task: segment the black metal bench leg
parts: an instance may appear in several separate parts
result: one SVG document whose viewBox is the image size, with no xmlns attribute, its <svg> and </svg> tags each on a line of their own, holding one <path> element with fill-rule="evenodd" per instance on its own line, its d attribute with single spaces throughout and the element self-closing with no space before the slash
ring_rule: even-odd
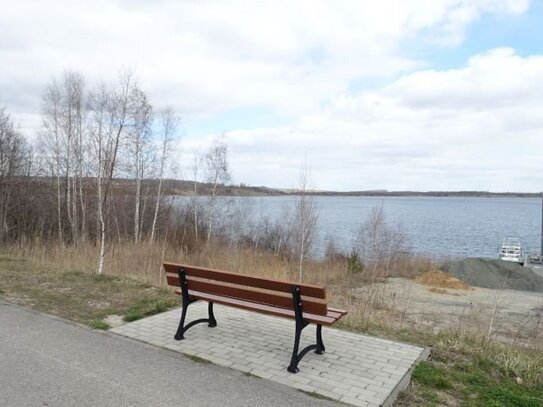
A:
<svg viewBox="0 0 543 407">
<path fill-rule="evenodd" d="M 287 370 L 292 373 L 296 373 L 300 370 L 297 367 L 299 361 L 298 356 L 299 345 L 301 333 L 303 329 L 303 325 L 302 327 L 297 321 L 296 325 L 295 340 L 290 363 L 287 369 Z"/>
<path fill-rule="evenodd" d="M 214 316 L 213 309 L 213 304 L 214 303 L 210 302 L 208 304 L 208 319 L 209 321 L 208 326 L 211 327 L 215 327 L 217 326 L 217 322 Z"/>
<path fill-rule="evenodd" d="M 190 298 L 187 279 L 183 267 L 178 270 L 179 281 L 182 295 L 182 312 L 180 322 L 176 333 L 174 337 L 177 340 L 184 340 L 184 333 L 190 328 L 195 325 L 202 323 L 208 323 L 208 327 L 215 327 L 217 324 L 213 311 L 213 303 L 211 302 L 208 303 L 208 319 L 198 319 L 193 321 L 189 323 L 185 326 L 185 320 L 188 307 L 191 303 L 195 302 L 196 300 Z"/>
<path fill-rule="evenodd" d="M 187 311 L 188 307 L 192 301 L 191 301 L 189 296 L 186 276 L 183 268 L 178 268 L 178 274 L 179 282 L 182 295 L 182 312 L 180 322 L 176 333 L 174 337 L 176 340 L 180 340 L 184 339 L 184 332 L 186 329 L 184 325 Z"/>
<path fill-rule="evenodd" d="M 325 351 L 325 347 L 323 343 L 322 336 L 322 325 L 317 325 L 316 330 L 316 343 L 317 347 L 315 353 L 320 355 L 324 353 Z"/>
<path fill-rule="evenodd" d="M 316 331 L 316 344 L 309 345 L 299 352 L 299 348 L 300 338 L 302 331 L 309 323 L 303 319 L 302 301 L 301 300 L 300 287 L 294 287 L 292 292 L 293 296 L 293 303 L 295 314 L 296 327 L 294 344 L 290 364 L 287 369 L 290 373 L 297 373 L 299 370 L 297 366 L 303 357 L 309 352 L 313 350 L 319 355 L 324 353 L 325 349 L 322 338 L 322 326 L 317 324 Z"/>
<path fill-rule="evenodd" d="M 187 310 L 189 303 L 186 303 L 184 298 L 183 300 L 182 311 L 180 322 L 176 333 L 174 337 L 175 340 L 183 340 L 184 338 L 184 326 Z"/>
</svg>

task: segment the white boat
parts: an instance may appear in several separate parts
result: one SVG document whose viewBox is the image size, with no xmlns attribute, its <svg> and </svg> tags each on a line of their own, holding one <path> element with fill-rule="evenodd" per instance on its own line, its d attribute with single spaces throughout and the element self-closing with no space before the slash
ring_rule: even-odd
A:
<svg viewBox="0 0 543 407">
<path fill-rule="evenodd" d="M 502 245 L 498 253 L 498 257 L 500 260 L 514 262 L 523 265 L 525 261 L 525 256 L 518 238 L 510 237 L 506 237 L 503 241 Z"/>
</svg>

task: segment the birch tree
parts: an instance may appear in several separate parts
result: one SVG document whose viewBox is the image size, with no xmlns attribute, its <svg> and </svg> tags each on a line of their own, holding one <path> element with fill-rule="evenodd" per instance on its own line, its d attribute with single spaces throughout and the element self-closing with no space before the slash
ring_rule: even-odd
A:
<svg viewBox="0 0 543 407">
<path fill-rule="evenodd" d="M 40 142 L 48 157 L 52 175 L 56 180 L 58 235 L 61 244 L 64 240 L 62 218 L 67 218 L 72 242 L 78 243 L 82 235 L 86 233 L 86 215 L 83 182 L 83 171 L 85 159 L 86 143 L 85 125 L 86 117 L 86 97 L 83 78 L 78 72 L 65 72 L 60 80 L 53 79 L 46 88 L 42 100 L 42 130 L 40 136 Z"/>
<path fill-rule="evenodd" d="M 151 230 L 150 242 L 153 242 L 155 238 L 156 228 L 162 193 L 162 189 L 165 167 L 169 157 L 168 154 L 169 149 L 172 142 L 180 120 L 171 106 L 169 106 L 162 110 L 160 114 L 161 134 L 161 138 L 160 153 L 156 199 L 153 220 Z"/>
<path fill-rule="evenodd" d="M 304 277 L 303 270 L 304 261 L 311 249 L 315 232 L 318 216 L 313 194 L 309 195 L 310 173 L 307 167 L 306 160 L 300 172 L 299 181 L 299 187 L 295 210 L 293 226 L 294 226 L 295 252 L 297 256 L 298 266 L 299 281 L 302 282 Z"/>
<path fill-rule="evenodd" d="M 230 175 L 228 159 L 228 145 L 221 139 L 215 139 L 204 157 L 204 162 L 206 174 L 206 181 L 211 189 L 208 197 L 207 216 L 208 214 L 207 225 L 207 234 L 206 243 L 209 244 L 211 237 L 213 228 L 213 224 L 215 216 L 215 206 L 218 186 L 224 184 L 230 180 Z"/>
<path fill-rule="evenodd" d="M 145 93 L 138 87 L 134 85 L 130 90 L 129 99 L 129 113 L 130 125 L 128 128 L 128 144 L 130 151 L 129 158 L 132 175 L 135 183 L 134 222 L 134 242 L 138 243 L 141 238 L 142 222 L 142 185 L 144 178 L 149 156 L 150 141 L 152 118 L 152 108 Z"/>
<path fill-rule="evenodd" d="M 13 185 L 13 181 L 16 176 L 25 174 L 25 161 L 28 157 L 28 147 L 23 136 L 15 130 L 10 116 L 6 113 L 4 108 L 0 108 L 0 241 L 3 241 L 9 230 L 8 219 L 11 208 L 11 197 Z"/>
<path fill-rule="evenodd" d="M 104 262 L 106 251 L 106 244 L 108 225 L 107 212 L 113 177 L 117 166 L 117 162 L 121 141 L 125 134 L 125 129 L 129 116 L 129 110 L 130 94 L 133 87 L 133 81 L 132 74 L 128 72 L 120 75 L 119 82 L 116 87 L 109 87 L 102 83 L 91 96 L 90 100 L 92 116 L 91 121 L 92 140 L 96 175 L 97 199 L 97 212 L 99 228 L 99 249 L 97 273 L 102 274 L 104 270 Z"/>
<path fill-rule="evenodd" d="M 76 72 L 65 72 L 61 83 L 60 116 L 64 157 L 66 202 L 66 208 L 68 220 L 72 234 L 72 238 L 75 243 L 79 243 L 81 229 L 84 229 L 79 218 L 80 212 L 84 212 L 84 204 L 83 189 L 81 185 L 83 176 L 82 171 L 83 167 L 84 135 L 85 108 L 84 81 L 82 75 Z"/>
<path fill-rule="evenodd" d="M 203 157 L 199 154 L 195 152 L 193 164 L 191 167 L 193 178 L 194 193 L 191 201 L 192 210 L 193 214 L 194 230 L 194 241 L 198 243 L 199 237 L 199 229 L 198 225 L 199 223 L 198 214 L 198 210 L 200 206 L 198 200 L 198 176 L 200 165 L 202 161 Z"/>
<path fill-rule="evenodd" d="M 57 209 L 56 213 L 58 225 L 58 237 L 60 244 L 64 243 L 63 233 L 62 198 L 61 178 L 63 173 L 61 161 L 61 155 L 60 115 L 61 93 L 57 81 L 53 79 L 49 85 L 47 86 L 42 99 L 42 125 L 43 129 L 40 135 L 40 141 L 46 152 L 51 170 L 51 175 L 56 179 L 56 197 Z"/>
</svg>

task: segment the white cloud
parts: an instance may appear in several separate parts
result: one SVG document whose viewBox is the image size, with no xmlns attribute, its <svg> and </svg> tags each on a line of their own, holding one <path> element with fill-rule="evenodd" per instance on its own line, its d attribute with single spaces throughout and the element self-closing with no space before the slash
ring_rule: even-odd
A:
<svg viewBox="0 0 543 407">
<path fill-rule="evenodd" d="M 345 95 L 337 98 L 326 108 L 314 114 L 305 116 L 291 127 L 283 128 L 235 131 L 228 133 L 234 171 L 238 179 L 258 184 L 262 178 L 274 186 L 295 187 L 299 169 L 307 151 L 318 188 L 330 189 L 453 190 L 541 191 L 543 132 L 543 56 L 520 57 L 507 49 L 497 49 L 472 57 L 464 68 L 445 71 L 421 71 L 406 75 L 384 88 L 356 96 Z"/>
<path fill-rule="evenodd" d="M 13 94 L 31 82 L 34 95 L 44 83 L 64 69 L 81 70 L 90 79 L 113 77 L 120 67 L 137 69 L 154 99 L 176 104 L 184 115 L 208 113 L 236 107 L 260 104 L 293 115 L 311 110 L 339 92 L 344 91 L 350 80 L 362 77 L 393 74 L 415 67 L 418 62 L 399 57 L 397 48 L 401 42 L 423 30 L 439 33 L 440 37 L 452 39 L 462 37 L 467 25 L 485 12 L 517 14 L 528 6 L 525 0 L 486 0 L 482 1 L 442 0 L 423 1 L 384 0 L 376 2 L 342 1 L 212 2 L 208 1 L 114 2 L 99 0 L 92 2 L 51 1 L 2 2 L 0 6 L 0 25 L 4 39 L 0 41 L 1 76 L 0 91 Z M 29 105 L 17 100 L 14 109 Z"/>
</svg>

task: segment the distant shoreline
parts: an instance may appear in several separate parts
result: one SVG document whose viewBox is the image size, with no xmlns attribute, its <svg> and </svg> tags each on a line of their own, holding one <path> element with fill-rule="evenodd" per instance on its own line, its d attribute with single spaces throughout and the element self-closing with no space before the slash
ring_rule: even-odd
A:
<svg viewBox="0 0 543 407">
<path fill-rule="evenodd" d="M 467 197 L 490 198 L 541 198 L 541 192 L 501 192 L 479 191 L 399 191 L 377 190 L 343 191 L 311 190 L 304 192 L 308 195 L 317 196 L 346 197 Z M 293 196 L 300 195 L 301 191 L 293 188 L 274 188 L 263 186 L 249 186 L 242 183 L 235 185 L 219 185 L 216 191 L 216 195 L 229 196 Z M 165 179 L 163 183 L 165 195 L 186 196 L 209 195 L 211 191 L 211 185 L 204 182 L 196 182 L 187 180 Z M 118 189 L 133 188 L 134 179 L 115 178 L 113 186 Z M 32 177 L 33 181 L 41 185 L 56 181 L 49 177 Z M 90 177 L 82 179 L 83 184 L 94 185 L 95 179 Z M 153 179 L 144 179 L 143 184 L 157 182 Z"/>
<path fill-rule="evenodd" d="M 370 197 L 468 197 L 491 198 L 511 197 L 520 198 L 537 198 L 541 197 L 541 193 L 533 193 L 511 192 L 503 193 L 491 192 L 469 191 L 461 191 L 457 192 L 453 191 L 430 191 L 426 192 L 406 191 L 388 191 L 384 192 L 370 191 L 338 192 L 332 191 L 318 191 L 316 192 L 311 192 L 310 195 L 323 196 L 342 196 L 349 197 L 353 196 Z M 299 193 L 294 192 L 293 195 L 297 195 Z"/>
<path fill-rule="evenodd" d="M 479 191 L 399 191 L 377 190 L 345 191 L 310 190 L 305 192 L 307 195 L 318 196 L 345 197 L 457 197 L 503 198 L 505 197 L 514 198 L 537 198 L 541 197 L 541 192 L 501 192 Z M 242 184 L 236 185 L 223 185 L 218 188 L 217 194 L 225 196 L 293 196 L 300 195 L 300 190 L 292 188 L 274 188 L 263 186 L 250 186 Z M 194 195 L 194 182 L 183 180 L 166 180 L 172 195 Z M 209 184 L 197 182 L 197 187 L 198 195 L 206 195 L 206 192 L 209 188 Z"/>
</svg>

